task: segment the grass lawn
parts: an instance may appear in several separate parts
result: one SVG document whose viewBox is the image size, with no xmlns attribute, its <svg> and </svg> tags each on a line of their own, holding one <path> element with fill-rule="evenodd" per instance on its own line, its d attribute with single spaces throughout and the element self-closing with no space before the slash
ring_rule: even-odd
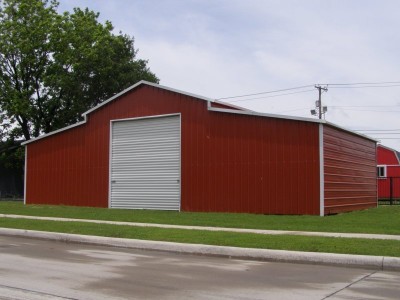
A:
<svg viewBox="0 0 400 300">
<path fill-rule="evenodd" d="M 31 220 L 0 218 L 0 227 L 25 229 L 78 234 L 138 239 L 203 244 L 225 246 L 256 248 L 290 250 L 303 251 L 371 255 L 400 257 L 400 241 L 355 239 L 316 237 L 296 236 L 281 236 L 263 235 L 243 233 L 215 232 L 195 230 L 149 228 L 75 222 L 66 222 Z"/>
<path fill-rule="evenodd" d="M 366 210 L 323 217 L 315 216 L 291 216 L 269 215 L 242 214 L 222 213 L 199 213 L 160 211 L 138 210 L 126 210 L 82 207 L 62 206 L 36 205 L 24 205 L 20 202 L 4 201 L 0 201 L 0 213 L 9 214 L 40 216 L 61 217 L 81 219 L 89 219 L 119 221 L 153 223 L 201 226 L 212 226 L 238 228 L 265 229 L 309 231 L 332 232 L 367 233 L 396 234 L 400 234 L 400 206 L 381 206 L 377 208 Z"/>
</svg>

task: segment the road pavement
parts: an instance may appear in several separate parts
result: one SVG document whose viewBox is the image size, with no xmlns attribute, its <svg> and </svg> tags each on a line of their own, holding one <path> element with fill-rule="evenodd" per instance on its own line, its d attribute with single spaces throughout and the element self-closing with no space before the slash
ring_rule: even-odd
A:
<svg viewBox="0 0 400 300">
<path fill-rule="evenodd" d="M 400 299 L 400 273 L 364 269 L 314 265 L 266 262 L 163 252 L 126 249 L 15 237 L 0 236 L 0 299 L 14 300 L 59 299 L 226 299 L 367 299 Z"/>
</svg>

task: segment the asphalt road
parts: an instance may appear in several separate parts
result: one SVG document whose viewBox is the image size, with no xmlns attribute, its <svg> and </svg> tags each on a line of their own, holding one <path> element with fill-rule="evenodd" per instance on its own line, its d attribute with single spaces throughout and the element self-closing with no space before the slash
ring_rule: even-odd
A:
<svg viewBox="0 0 400 300">
<path fill-rule="evenodd" d="M 130 250 L 86 245 L 68 244 L 60 242 L 0 236 L 0 299 L 26 300 L 47 299 L 202 299 L 332 299 L 400 299 L 400 273 L 374 271 L 359 269 L 310 265 L 237 260 L 224 258 L 186 255 L 151 251 Z"/>
</svg>

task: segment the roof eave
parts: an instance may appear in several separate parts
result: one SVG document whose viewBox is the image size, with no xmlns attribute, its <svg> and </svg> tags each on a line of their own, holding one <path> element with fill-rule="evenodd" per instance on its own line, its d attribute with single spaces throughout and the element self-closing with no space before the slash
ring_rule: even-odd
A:
<svg viewBox="0 0 400 300">
<path fill-rule="evenodd" d="M 84 116 L 84 120 L 68 126 L 54 131 L 40 136 L 29 140 L 21 143 L 21 145 L 25 145 L 39 140 L 55 134 L 68 130 L 72 128 L 77 127 L 86 123 L 86 116 Z"/>
<path fill-rule="evenodd" d="M 336 128 L 353 134 L 370 140 L 376 142 L 374 143 L 378 143 L 380 141 L 378 140 L 363 134 L 353 131 L 338 125 L 337 124 L 326 121 L 326 125 L 328 125 Z"/>
<path fill-rule="evenodd" d="M 169 91 L 181 94 L 199 99 L 206 101 L 209 101 L 214 102 L 214 100 L 213 99 L 198 95 L 190 93 L 176 89 L 170 88 L 169 87 L 154 83 L 143 80 L 140 81 L 124 90 L 108 99 L 82 114 L 84 116 L 98 109 L 103 106 L 104 106 L 117 98 L 134 89 L 141 85 L 146 85 L 155 87 L 163 89 Z"/>
<path fill-rule="evenodd" d="M 208 110 L 215 111 L 238 114 L 250 115 L 290 120 L 309 122 L 329 125 L 373 141 L 378 142 L 377 140 L 365 135 L 357 133 L 321 119 L 315 119 L 311 118 L 282 115 L 263 113 L 257 112 L 227 103 L 221 101 L 217 101 L 210 98 L 190 93 L 158 84 L 142 80 L 108 99 L 82 114 L 84 120 L 80 122 L 43 135 L 34 139 L 24 142 L 20 145 L 25 145 L 38 140 L 81 125 L 86 123 L 87 115 L 100 108 L 106 105 L 112 101 L 132 90 L 142 85 L 146 85 L 177 93 L 198 99 L 206 101 Z M 228 109 L 213 107 L 209 103 L 220 103 L 232 107 L 232 109 Z"/>
<path fill-rule="evenodd" d="M 316 119 L 301 117 L 282 115 L 263 113 L 248 110 L 244 111 L 240 110 L 230 109 L 221 108 L 213 107 L 209 105 L 208 110 L 212 111 L 229 113 L 247 115 L 266 117 L 282 119 L 300 121 L 310 122 L 317 123 L 326 123 L 326 121 L 324 120 Z"/>
</svg>

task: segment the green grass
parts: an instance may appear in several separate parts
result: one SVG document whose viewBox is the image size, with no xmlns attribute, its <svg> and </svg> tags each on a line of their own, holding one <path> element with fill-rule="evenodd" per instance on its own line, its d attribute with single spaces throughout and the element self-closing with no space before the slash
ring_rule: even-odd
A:
<svg viewBox="0 0 400 300">
<path fill-rule="evenodd" d="M 400 234 L 400 206 L 382 206 L 378 208 L 323 217 L 315 216 L 291 216 L 269 215 L 242 214 L 222 213 L 198 213 L 180 212 L 137 210 L 127 210 L 81 207 L 63 206 L 35 205 L 24 205 L 19 202 L 14 202 L 0 201 L 0 213 L 9 214 L 40 216 L 63 217 L 69 218 L 137 222 L 201 226 L 211 226 L 239 228 L 286 230 L 309 231 L 332 232 L 368 233 L 387 234 Z"/>
<path fill-rule="evenodd" d="M 195 230 L 148 228 L 129 226 L 123 226 L 75 222 L 66 222 L 31 220 L 0 218 L 0 227 L 9 228 L 15 228 L 56 232 L 89 235 L 125 238 L 190 243 L 213 245 L 255 248 L 270 249 L 293 250 L 300 251 L 356 254 L 400 257 L 400 241 L 334 238 L 297 236 L 281 236 L 263 235 L 242 233 L 214 232 Z"/>
</svg>

